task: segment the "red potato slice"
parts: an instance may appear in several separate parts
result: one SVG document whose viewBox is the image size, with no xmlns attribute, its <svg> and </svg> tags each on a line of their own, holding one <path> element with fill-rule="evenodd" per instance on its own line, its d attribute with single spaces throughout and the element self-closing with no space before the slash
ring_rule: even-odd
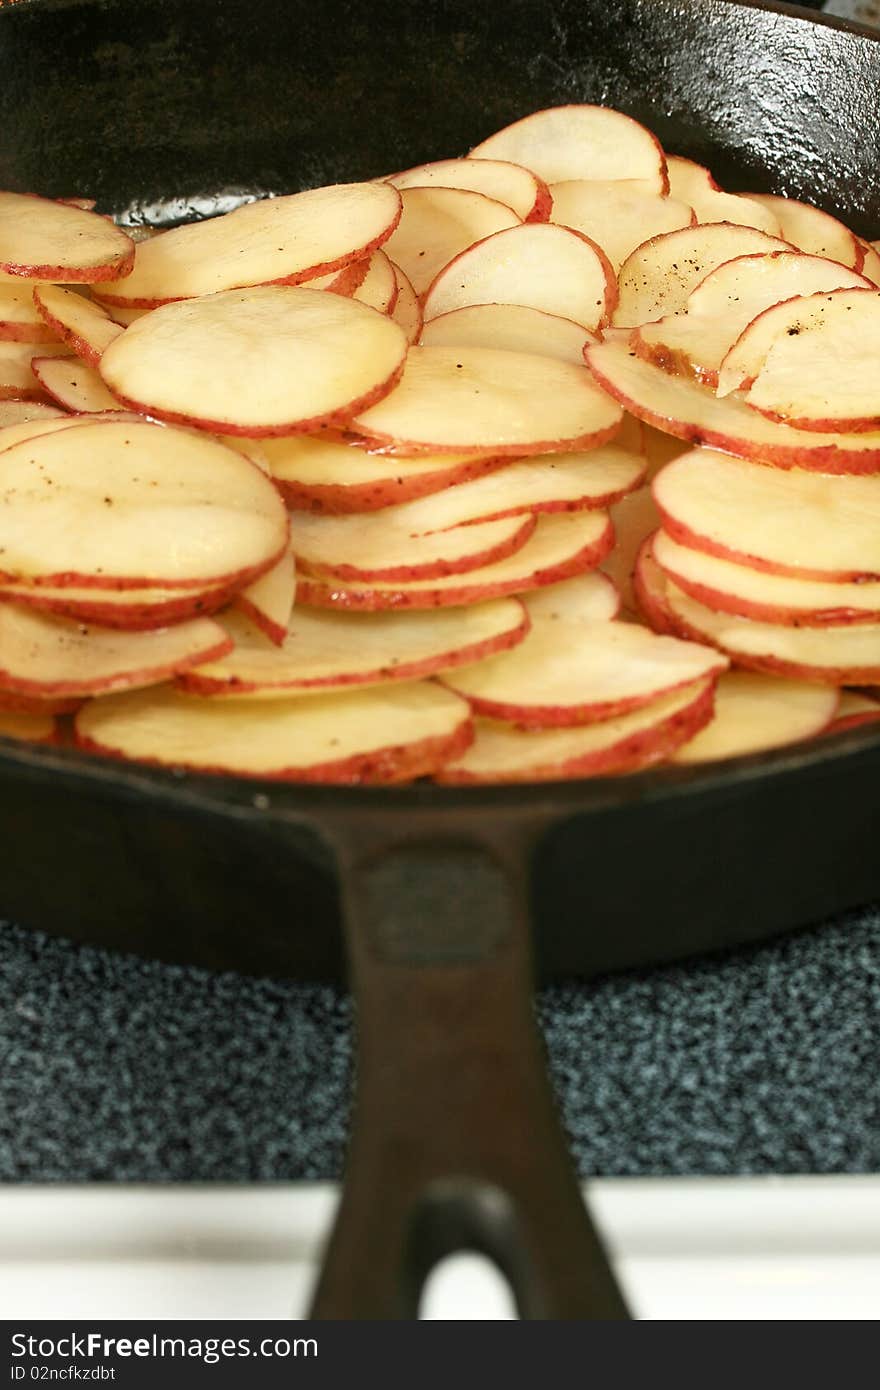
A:
<svg viewBox="0 0 880 1390">
<path fill-rule="evenodd" d="M 386 254 L 380 250 L 373 253 L 369 260 L 367 272 L 362 282 L 352 293 L 352 297 L 381 313 L 392 315 L 399 291 L 395 268 Z"/>
<path fill-rule="evenodd" d="M 425 320 L 474 304 L 516 304 L 573 320 L 591 332 L 607 324 L 617 300 L 617 287 L 613 269 L 601 249 L 581 233 L 545 222 L 510 227 L 469 246 L 439 271 L 423 298 Z"/>
<path fill-rule="evenodd" d="M 426 455 L 416 458 L 390 457 L 381 453 L 371 453 L 354 445 L 323 437 L 294 436 L 283 439 L 267 440 L 263 445 L 273 478 L 283 496 L 294 508 L 330 515 L 370 512 L 430 495 L 508 465 L 510 460 L 480 453 Z"/>
<path fill-rule="evenodd" d="M 509 207 L 480 193 L 439 187 L 407 188 L 401 193 L 403 211 L 399 224 L 387 244 L 387 253 L 408 277 L 416 293 L 421 296 L 441 269 L 472 244 L 502 230 L 520 226 L 520 219 Z"/>
<path fill-rule="evenodd" d="M 741 334 L 764 311 L 791 298 L 842 288 L 871 288 L 869 280 L 831 260 L 796 252 L 773 252 L 739 257 L 718 267 L 690 294 L 685 311 L 639 327 L 633 334 L 632 345 L 639 355 L 669 370 L 691 374 L 707 384 L 717 385 L 721 365 Z"/>
<path fill-rule="evenodd" d="M 58 587 L 0 581 L 0 600 L 7 600 L 78 622 L 134 632 L 159 628 L 196 618 L 210 616 L 229 603 L 238 590 L 237 582 L 202 590 L 165 588 L 147 589 L 127 589 L 115 591 L 70 585 Z"/>
<path fill-rule="evenodd" d="M 45 422 L 55 419 L 64 419 L 64 412 L 56 406 L 42 402 L 14 398 L 10 399 L 0 399 L 0 440 L 2 440 L 7 429 L 32 423 Z"/>
<path fill-rule="evenodd" d="M 774 236 L 783 235 L 779 222 L 771 210 L 752 197 L 727 193 L 721 189 L 708 169 L 688 159 L 667 154 L 670 197 L 691 205 L 700 224 L 725 222 L 741 226 L 750 226 Z"/>
<path fill-rule="evenodd" d="M 570 104 L 538 111 L 496 132 L 471 150 L 469 158 L 510 160 L 532 170 L 549 184 L 572 179 L 638 179 L 649 183 L 657 193 L 666 194 L 669 190 L 665 156 L 658 140 L 650 131 L 625 114 L 605 107 L 586 104 Z"/>
<path fill-rule="evenodd" d="M 171 675 L 198 663 L 221 657 L 233 645 L 224 630 L 210 619 L 200 618 L 157 630 L 130 632 L 101 628 L 43 613 L 27 606 L 6 602 L 0 604 L 0 689 L 18 694 L 57 697 L 80 697 L 101 692 L 141 687 L 167 680 Z"/>
<path fill-rule="evenodd" d="M 788 307 L 798 321 L 774 339 L 752 385 L 745 392 L 745 401 L 767 417 L 805 430 L 859 432 L 880 430 L 880 289 L 841 289 L 792 301 Z"/>
<path fill-rule="evenodd" d="M 717 394 L 721 398 L 733 392 L 750 388 L 762 370 L 777 339 L 789 336 L 797 337 L 806 329 L 820 329 L 824 339 L 827 310 L 826 296 L 805 291 L 804 295 L 791 296 L 786 301 L 769 306 L 754 316 L 732 343 L 721 362 L 718 373 Z M 879 293 L 866 281 L 863 286 L 854 287 L 875 296 Z M 832 292 L 839 287 L 828 286 L 828 291 Z"/>
<path fill-rule="evenodd" d="M 531 539 L 511 557 L 466 574 L 396 585 L 342 583 L 305 576 L 298 581 L 298 601 L 311 606 L 362 611 L 422 609 L 473 604 L 492 598 L 522 594 L 596 569 L 613 546 L 613 529 L 605 512 L 541 515 Z M 610 579 L 596 575 L 595 586 L 613 590 Z"/>
<path fill-rule="evenodd" d="M 428 525 L 432 531 L 444 532 L 451 528 L 486 522 L 517 515 L 568 512 L 591 509 L 606 509 L 640 484 L 645 476 L 645 462 L 642 457 L 610 445 L 589 452 L 540 456 L 510 463 L 500 469 L 468 482 L 464 481 L 410 508 L 409 515 L 417 517 L 416 526 Z"/>
<path fill-rule="evenodd" d="M 688 452 L 667 466 L 653 482 L 653 494 L 667 533 L 682 544 L 755 568 L 805 579 L 848 583 L 880 580 L 880 476 L 835 477 L 799 470 L 778 470 L 703 448 Z"/>
<path fill-rule="evenodd" d="M 178 227 L 137 245 L 133 268 L 124 282 L 100 283 L 92 291 L 105 303 L 141 308 L 242 287 L 272 284 L 297 284 L 337 270 L 372 253 L 386 242 L 400 219 L 400 195 L 390 185 L 369 182 L 336 185 L 249 203 L 221 216 Z"/>
<path fill-rule="evenodd" d="M 460 609 L 439 609 L 428 612 L 353 614 L 297 609 L 291 619 L 281 648 L 270 648 L 260 634 L 243 622 L 228 619 L 225 627 L 236 643 L 229 655 L 182 676 L 177 685 L 199 695 L 275 699 L 300 692 L 419 679 L 475 661 L 520 643 L 528 631 L 529 619 L 517 599 L 500 599 Z"/>
<path fill-rule="evenodd" d="M 406 582 L 463 573 L 494 563 L 521 549 L 535 529 L 536 520 L 532 515 L 510 517 L 442 530 L 434 530 L 434 503 L 441 494 L 378 512 L 347 516 L 322 516 L 300 512 L 292 515 L 292 544 L 298 566 L 307 574 L 356 581 Z"/>
<path fill-rule="evenodd" d="M 423 316 L 421 305 L 411 282 L 399 266 L 392 262 L 397 282 L 398 295 L 391 311 L 391 317 L 403 330 L 410 345 L 418 342 L 422 330 Z"/>
<path fill-rule="evenodd" d="M 365 437 L 410 454 L 483 450 L 502 456 L 582 449 L 608 441 L 619 427 L 623 413 L 582 368 L 545 356 L 466 347 L 411 347 L 400 383 L 383 401 L 357 416 L 350 427 Z"/>
<path fill-rule="evenodd" d="M 135 246 L 128 236 L 110 221 L 87 210 L 29 194 L 2 192 L 0 196 L 0 270 L 7 275 L 57 283 L 83 283 L 116 280 L 130 272 L 135 256 Z"/>
<path fill-rule="evenodd" d="M 99 413 L 92 415 L 70 415 L 54 407 L 47 407 L 53 411 L 52 415 L 0 428 L 0 452 L 27 439 L 32 439 L 63 429 L 105 421 L 143 423 L 143 417 L 117 409 L 111 412 Z M 40 403 L 29 403 L 35 406 Z"/>
<path fill-rule="evenodd" d="M 57 738 L 57 727 L 55 719 L 50 713 L 0 711 L 0 737 L 39 743 L 54 743 Z"/>
<path fill-rule="evenodd" d="M 255 626 L 274 643 L 279 646 L 283 643 L 287 634 L 296 595 L 296 566 L 292 550 L 287 550 L 274 566 L 239 593 L 236 599 L 236 605 Z"/>
<path fill-rule="evenodd" d="M 748 194 L 748 198 L 768 211 L 778 222 L 781 236 L 801 251 L 831 259 L 857 271 L 862 271 L 864 252 L 858 238 L 838 220 L 813 206 L 791 198 L 764 194 Z"/>
<path fill-rule="evenodd" d="M 421 345 L 447 347 L 470 346 L 546 355 L 578 365 L 583 365 L 583 349 L 588 342 L 596 341 L 595 336 L 575 321 L 518 304 L 492 303 L 462 307 L 433 318 L 424 325 L 421 334 Z"/>
<path fill-rule="evenodd" d="M 0 577 L 58 586 L 70 584 L 109 589 L 172 587 L 183 589 L 203 589 L 237 581 L 242 586 L 273 565 L 287 544 L 289 518 L 272 482 L 241 455 L 193 432 L 173 430 L 147 423 L 103 421 L 33 437 L 4 450 L 0 490 Z"/>
<path fill-rule="evenodd" d="M 586 235 L 601 248 L 616 273 L 623 262 L 635 249 L 651 237 L 691 226 L 696 222 L 693 210 L 686 202 L 645 190 L 643 185 L 622 180 L 594 180 L 580 179 L 554 183 L 551 188 L 553 201 L 552 222 L 578 231 Z"/>
<path fill-rule="evenodd" d="M 597 620 L 581 597 L 584 581 L 575 579 L 527 597 L 524 601 L 533 626 L 519 647 L 445 676 L 443 682 L 470 701 L 475 713 L 525 728 L 570 726 L 615 717 L 643 706 L 665 694 L 726 670 L 726 660 L 710 647 L 659 635 L 633 623 L 608 621 L 609 613 Z"/>
<path fill-rule="evenodd" d="M 828 729 L 838 706 L 838 692 L 831 687 L 748 672 L 729 672 L 721 676 L 716 687 L 713 719 L 696 736 L 677 750 L 672 759 L 674 763 L 691 764 L 747 755 L 785 746 L 817 735 Z"/>
<path fill-rule="evenodd" d="M 656 632 L 671 633 L 688 640 L 713 644 L 736 665 L 768 674 L 836 685 L 870 684 L 880 680 L 880 624 L 853 624 L 816 628 L 773 625 L 714 611 L 692 599 L 667 578 L 654 560 L 648 541 L 638 559 L 635 581 L 640 606 Z"/>
<path fill-rule="evenodd" d="M 339 270 L 332 271 L 328 274 L 312 278 L 307 282 L 309 288 L 325 290 L 351 298 L 365 281 L 369 273 L 372 257 L 368 256 L 352 261 Z"/>
<path fill-rule="evenodd" d="M 390 177 L 387 181 L 401 190 L 411 187 L 446 187 L 479 193 L 508 206 L 522 222 L 542 222 L 547 220 L 553 201 L 546 184 L 528 168 L 506 161 L 469 158 L 465 159 L 449 159 L 421 165 Z"/>
<path fill-rule="evenodd" d="M 98 371 L 78 358 L 71 356 L 35 356 L 32 360 L 31 369 L 41 389 L 66 410 L 80 414 L 128 413 L 125 408 L 107 388 Z"/>
<path fill-rule="evenodd" d="M 637 357 L 627 344 L 611 340 L 585 349 L 586 359 L 598 384 L 628 411 L 650 425 L 693 444 L 702 444 L 785 470 L 794 468 L 843 476 L 872 474 L 880 470 L 880 431 L 860 433 L 823 433 L 796 429 L 765 418 L 735 395 L 719 399 L 707 388 L 682 376 L 677 376 Z"/>
<path fill-rule="evenodd" d="M 632 712 L 584 726 L 539 730 L 523 730 L 487 720 L 475 720 L 476 737 L 470 749 L 442 769 L 435 780 L 449 784 L 468 784 L 542 781 L 633 772 L 667 760 L 681 745 L 693 737 L 712 717 L 714 680 L 706 680 L 664 696 Z"/>
<path fill-rule="evenodd" d="M 635 328 L 685 310 L 689 296 L 709 273 L 725 262 L 749 254 L 792 249 L 786 242 L 755 229 L 722 222 L 703 224 L 656 236 L 635 249 L 621 265 L 619 272 L 619 299 L 613 318 L 614 326 Z"/>
<path fill-rule="evenodd" d="M 55 341 L 57 335 L 44 322 L 37 311 L 33 296 L 33 282 L 26 281 L 17 283 L 0 283 L 0 340 L 38 343 Z"/>
<path fill-rule="evenodd" d="M 834 718 L 825 731 L 829 734 L 838 733 L 867 724 L 880 721 L 880 704 L 873 700 L 859 694 L 844 690 L 840 694 L 839 704 Z"/>
<path fill-rule="evenodd" d="M 850 622 L 880 622 L 880 582 L 841 583 L 804 579 L 753 568 L 679 543 L 661 529 L 653 539 L 653 558 L 668 577 L 689 596 L 715 610 L 771 623 L 799 626 L 841 625 Z"/>
<path fill-rule="evenodd" d="M 65 344 L 49 343 L 34 344 L 25 342 L 0 340 L 0 399 L 9 398 L 16 399 L 43 398 L 44 388 L 32 370 L 32 362 L 38 353 L 45 361 L 54 356 L 61 356 L 69 359 L 70 350 Z"/>
<path fill-rule="evenodd" d="M 623 498 L 611 508 L 610 513 L 615 533 L 615 546 L 602 563 L 601 569 L 612 581 L 620 593 L 622 608 L 627 616 L 637 612 L 638 606 L 632 586 L 632 579 L 638 554 L 645 539 L 657 530 L 661 522 L 650 487 L 644 486 Z"/>
<path fill-rule="evenodd" d="M 75 718 L 75 731 L 78 744 L 98 753 L 171 767 L 187 767 L 197 771 L 293 781 L 367 785 L 404 782 L 433 772 L 468 747 L 474 733 L 468 703 L 437 685 L 426 681 L 285 700 L 220 701 L 187 694 L 170 688 L 91 701 Z"/>
<path fill-rule="evenodd" d="M 258 437 L 312 432 L 320 426 L 341 423 L 380 400 L 397 382 L 406 359 L 407 342 L 403 331 L 386 317 L 350 298 L 280 285 L 232 291 L 167 305 L 129 327 L 105 352 L 99 368 L 108 387 L 124 405 L 176 422 L 219 433 Z"/>
<path fill-rule="evenodd" d="M 74 291 L 55 285 L 39 285 L 32 291 L 36 310 L 48 328 L 90 366 L 95 367 L 104 351 L 124 330 L 111 319 L 108 311 L 99 304 Z"/>
</svg>

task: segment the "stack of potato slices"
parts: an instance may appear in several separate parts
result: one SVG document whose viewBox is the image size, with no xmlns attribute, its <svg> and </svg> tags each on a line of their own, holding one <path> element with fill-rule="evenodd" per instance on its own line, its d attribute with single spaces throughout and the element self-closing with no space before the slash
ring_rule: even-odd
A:
<svg viewBox="0 0 880 1390">
<path fill-rule="evenodd" d="M 880 255 L 875 247 L 807 203 L 721 191 L 708 170 L 666 153 L 646 128 L 608 107 L 568 106 L 528 115 L 470 152 L 380 179 L 269 198 L 206 221 L 131 235 L 78 200 L 0 193 L 0 733 L 16 738 L 69 739 L 102 754 L 215 773 L 338 783 L 399 783 L 426 776 L 457 785 L 583 776 L 736 756 L 880 718 L 880 381 Z"/>
</svg>

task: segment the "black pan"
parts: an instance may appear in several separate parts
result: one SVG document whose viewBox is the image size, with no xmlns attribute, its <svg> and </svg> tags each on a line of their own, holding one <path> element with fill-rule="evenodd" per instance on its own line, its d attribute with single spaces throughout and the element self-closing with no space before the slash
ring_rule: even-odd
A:
<svg viewBox="0 0 880 1390">
<path fill-rule="evenodd" d="M 328 979 L 342 972 L 342 919 L 359 1010 L 358 1090 L 346 1196 L 314 1308 L 318 1317 L 413 1317 L 424 1272 L 446 1251 L 468 1245 L 488 1252 L 510 1276 L 523 1317 L 625 1317 L 581 1204 L 552 1108 L 529 1002 L 533 937 L 541 976 L 593 973 L 756 940 L 880 895 L 880 736 L 867 729 L 706 769 L 507 789 L 317 789 L 164 773 L 57 750 L 0 746 L 2 911 L 36 928 L 174 961 Z M 460 0 L 295 0 L 22 0 L 0 8 L 0 186 L 58 195 L 91 194 L 111 213 L 165 222 L 227 206 L 242 196 L 375 175 L 464 150 L 501 125 L 540 106 L 580 100 L 607 102 L 649 123 L 669 149 L 708 162 L 725 185 L 799 195 L 841 215 L 865 236 L 880 232 L 880 40 L 797 10 L 703 0 L 521 0 L 489 5 Z"/>
</svg>

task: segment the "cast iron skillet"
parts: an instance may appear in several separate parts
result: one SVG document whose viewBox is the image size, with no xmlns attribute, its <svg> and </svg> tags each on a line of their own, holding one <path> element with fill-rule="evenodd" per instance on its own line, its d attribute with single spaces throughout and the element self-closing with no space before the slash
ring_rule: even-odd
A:
<svg viewBox="0 0 880 1390">
<path fill-rule="evenodd" d="M 469 1245 L 491 1255 L 511 1279 L 522 1317 L 611 1318 L 627 1316 L 581 1204 L 554 1113 L 530 1010 L 531 915 L 540 974 L 593 973 L 751 941 L 880 895 L 875 823 L 880 805 L 880 737 L 864 730 L 727 765 L 535 787 L 465 791 L 424 786 L 386 791 L 315 789 L 165 773 L 52 749 L 0 747 L 2 911 L 41 929 L 167 959 L 312 978 L 339 975 L 344 917 L 351 978 L 358 995 L 359 1060 L 355 1120 L 345 1197 L 313 1311 L 319 1318 L 414 1317 L 425 1272 L 446 1252 Z M 843 216 L 865 236 L 880 232 L 880 41 L 865 33 L 792 10 L 707 0 L 519 0 L 481 6 L 469 0 L 295 0 L 24 0 L 0 10 L 0 186 L 52 194 L 93 194 L 102 210 L 167 222 L 254 194 L 372 176 L 459 151 L 529 110 L 573 100 L 606 102 L 647 121 L 670 149 L 709 163 L 726 186 L 800 194 Z"/>
</svg>

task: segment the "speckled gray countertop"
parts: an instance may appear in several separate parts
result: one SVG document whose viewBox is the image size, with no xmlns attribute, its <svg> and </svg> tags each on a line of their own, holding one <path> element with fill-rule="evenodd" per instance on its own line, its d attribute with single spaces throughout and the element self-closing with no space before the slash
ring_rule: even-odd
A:
<svg viewBox="0 0 880 1390">
<path fill-rule="evenodd" d="M 6 925 L 0 927 L 0 1181 L 247 1181 L 337 1177 L 342 1164 L 351 1075 L 351 1007 L 348 999 L 328 988 L 171 967 L 83 948 Z M 746 952 L 583 984 L 571 983 L 543 992 L 539 1008 L 563 1115 L 583 1175 L 880 1171 L 880 909 L 871 909 Z"/>
</svg>

